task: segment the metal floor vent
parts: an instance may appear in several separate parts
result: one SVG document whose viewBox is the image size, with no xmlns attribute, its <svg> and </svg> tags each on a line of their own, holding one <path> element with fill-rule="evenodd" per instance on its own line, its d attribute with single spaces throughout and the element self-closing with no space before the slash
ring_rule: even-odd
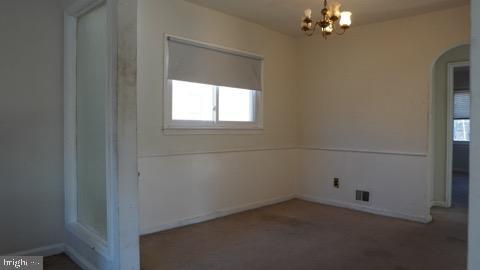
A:
<svg viewBox="0 0 480 270">
<path fill-rule="evenodd" d="M 356 200 L 359 201 L 369 202 L 369 193 L 370 192 L 366 191 L 357 190 L 356 193 Z"/>
</svg>

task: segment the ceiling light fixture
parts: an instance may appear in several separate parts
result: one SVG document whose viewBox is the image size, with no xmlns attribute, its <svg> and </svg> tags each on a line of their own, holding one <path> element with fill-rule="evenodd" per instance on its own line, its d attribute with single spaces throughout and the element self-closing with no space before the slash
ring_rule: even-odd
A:
<svg viewBox="0 0 480 270">
<path fill-rule="evenodd" d="M 301 30 L 308 36 L 312 36 L 315 32 L 318 25 L 321 29 L 322 36 L 326 38 L 333 33 L 340 35 L 344 34 L 346 30 L 350 27 L 351 23 L 351 17 L 352 13 L 348 11 L 341 11 L 341 6 L 339 3 L 335 3 L 329 6 L 326 0 L 324 0 L 324 7 L 321 12 L 322 16 L 321 20 L 315 22 L 312 18 L 312 10 L 310 9 L 305 10 L 304 15 L 301 22 Z M 342 30 L 337 32 L 337 22 Z"/>
</svg>

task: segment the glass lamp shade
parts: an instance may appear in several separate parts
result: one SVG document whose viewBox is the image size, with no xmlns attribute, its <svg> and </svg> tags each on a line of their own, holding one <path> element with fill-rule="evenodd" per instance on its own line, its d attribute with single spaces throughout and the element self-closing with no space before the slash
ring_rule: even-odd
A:
<svg viewBox="0 0 480 270">
<path fill-rule="evenodd" d="M 346 28 L 350 27 L 351 23 L 352 23 L 351 19 L 352 13 L 348 11 L 343 11 L 345 12 L 341 12 L 340 20 L 339 23 L 342 28 Z"/>
<path fill-rule="evenodd" d="M 306 9 L 304 12 L 305 17 L 311 19 L 312 14 L 312 10 L 310 9 Z"/>
</svg>

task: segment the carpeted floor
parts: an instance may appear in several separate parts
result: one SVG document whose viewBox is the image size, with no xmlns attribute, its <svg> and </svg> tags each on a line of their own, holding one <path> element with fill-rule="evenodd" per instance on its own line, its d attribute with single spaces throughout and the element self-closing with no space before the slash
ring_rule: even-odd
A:
<svg viewBox="0 0 480 270">
<path fill-rule="evenodd" d="M 44 259 L 44 269 L 47 270 L 81 270 L 81 268 L 74 263 L 67 255 L 63 254 L 58 255 L 46 257 Z"/>
<path fill-rule="evenodd" d="M 292 200 L 287 202 L 225 217 L 211 221 L 148 235 L 141 238 L 141 263 L 144 270 L 163 269 L 208 269 L 251 270 L 280 269 L 367 270 L 466 270 L 467 234 L 467 210 L 460 208 L 445 209 L 433 208 L 434 221 L 429 224 L 422 224 L 384 217 L 297 200 Z"/>
<path fill-rule="evenodd" d="M 237 214 L 202 223 L 153 234 L 141 237 L 141 265 L 143 270 L 163 270 L 178 269 L 213 270 L 217 269 L 240 270 L 280 270 L 284 269 L 347 270 L 466 270 L 467 234 L 467 209 L 458 207 L 449 209 L 441 208 L 432 208 L 434 220 L 431 224 L 421 224 L 297 200 L 292 200 L 287 202 Z M 45 269 L 78 269 L 70 259 L 63 254 L 45 258 Z"/>
</svg>

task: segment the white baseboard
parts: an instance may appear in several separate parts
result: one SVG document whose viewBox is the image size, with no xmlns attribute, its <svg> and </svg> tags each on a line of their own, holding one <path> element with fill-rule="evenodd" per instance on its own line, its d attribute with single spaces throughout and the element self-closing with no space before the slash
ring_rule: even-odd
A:
<svg viewBox="0 0 480 270">
<path fill-rule="evenodd" d="M 83 269 L 86 270 L 96 270 L 96 267 L 89 262 L 82 256 L 79 254 L 72 248 L 67 245 L 64 251 L 70 259 L 71 259 L 79 266 Z"/>
<path fill-rule="evenodd" d="M 390 211 L 390 210 L 376 208 L 364 205 L 355 204 L 347 202 L 318 198 L 320 197 L 305 195 L 298 195 L 297 198 L 312 202 L 334 206 L 344 208 L 366 212 L 373 214 L 390 217 L 402 219 L 412 221 L 423 223 L 428 223 L 432 221 L 431 215 L 423 216 L 419 216 L 408 214 Z"/>
<path fill-rule="evenodd" d="M 448 207 L 446 202 L 442 201 L 432 201 L 431 204 L 432 207 Z"/>
<path fill-rule="evenodd" d="M 59 254 L 64 252 L 64 244 L 62 243 L 60 244 L 55 244 L 36 248 L 28 250 L 16 252 L 8 255 L 12 256 L 50 256 Z"/>
<path fill-rule="evenodd" d="M 141 230 L 141 235 L 144 235 L 170 229 L 198 223 L 222 217 L 233 214 L 266 206 L 279 203 L 290 200 L 296 198 L 292 193 L 291 195 L 279 197 L 277 198 L 259 201 L 242 205 L 237 207 L 227 208 L 197 216 L 195 217 L 182 219 L 171 222 L 143 228 Z"/>
</svg>

